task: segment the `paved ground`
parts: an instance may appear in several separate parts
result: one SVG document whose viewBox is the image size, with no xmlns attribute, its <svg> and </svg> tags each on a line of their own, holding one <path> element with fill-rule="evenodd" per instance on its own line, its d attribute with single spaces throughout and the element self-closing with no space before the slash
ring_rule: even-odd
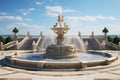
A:
<svg viewBox="0 0 120 80">
<path fill-rule="evenodd" d="M 120 63 L 119 58 L 118 60 L 111 64 L 107 66 L 107 68 L 104 68 L 106 67 L 96 69 L 97 68 L 92 68 L 88 70 L 82 71 L 33 71 L 18 69 L 6 66 L 4 66 L 0 61 L 0 80 L 4 80 L 1 78 L 9 78 L 9 80 L 14 80 L 16 78 L 20 78 L 19 80 L 27 79 L 30 80 L 30 79 L 35 80 L 120 80 Z M 8 51 L 6 52 L 0 52 L 0 58 L 2 59 L 5 55 L 14 54 L 15 51 Z M 112 52 L 110 53 L 114 54 L 119 57 L 120 55 L 120 51 L 106 51 L 108 52 Z M 101 67 L 100 65 L 99 67 Z"/>
</svg>

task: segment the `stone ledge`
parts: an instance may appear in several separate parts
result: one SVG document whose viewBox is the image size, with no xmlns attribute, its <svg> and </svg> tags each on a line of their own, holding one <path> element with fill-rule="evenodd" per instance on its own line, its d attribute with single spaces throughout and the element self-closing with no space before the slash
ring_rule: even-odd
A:
<svg viewBox="0 0 120 80">
<path fill-rule="evenodd" d="M 30 78 L 0 78 L 0 80 L 33 80 Z"/>
</svg>

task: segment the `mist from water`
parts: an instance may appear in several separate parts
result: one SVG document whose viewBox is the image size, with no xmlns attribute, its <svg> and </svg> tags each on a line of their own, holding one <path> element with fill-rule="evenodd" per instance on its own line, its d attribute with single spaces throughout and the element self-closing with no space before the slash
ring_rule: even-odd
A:
<svg viewBox="0 0 120 80">
<path fill-rule="evenodd" d="M 66 36 L 64 42 L 66 45 L 74 45 L 78 48 L 76 49 L 79 49 L 79 51 L 85 51 L 86 49 L 85 44 L 81 37 L 75 36 Z"/>
<path fill-rule="evenodd" d="M 67 45 L 75 45 L 79 51 L 85 51 L 86 49 L 84 42 L 80 37 L 76 36 L 65 36 L 64 44 Z M 43 50 L 45 50 L 48 46 L 49 45 L 55 44 L 54 45 L 56 44 L 56 36 L 46 36 L 42 42 L 42 44 L 38 46 Z"/>
</svg>

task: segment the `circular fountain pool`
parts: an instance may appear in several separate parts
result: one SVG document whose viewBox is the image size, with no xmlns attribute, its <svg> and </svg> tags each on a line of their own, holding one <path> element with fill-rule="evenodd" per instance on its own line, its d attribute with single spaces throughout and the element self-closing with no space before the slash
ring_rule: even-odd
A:
<svg viewBox="0 0 120 80">
<path fill-rule="evenodd" d="M 105 53 L 101 53 L 103 54 L 97 53 L 97 54 L 93 52 L 88 52 L 90 53 L 86 52 L 81 52 L 80 54 L 79 52 L 80 56 L 73 58 L 68 58 L 56 59 L 44 58 L 44 53 L 30 53 L 22 55 L 17 57 L 19 59 L 27 60 L 40 61 L 48 61 L 52 62 L 57 61 L 65 61 L 63 62 L 68 61 L 87 61 L 100 60 L 104 60 L 111 57 L 112 56 Z"/>
<path fill-rule="evenodd" d="M 56 69 L 77 69 L 75 68 L 79 69 L 88 67 L 99 66 L 105 65 L 109 64 L 117 59 L 118 58 L 111 55 L 111 54 L 99 52 L 91 51 L 87 53 L 87 52 L 80 53 L 80 56 L 75 58 L 70 58 L 56 59 L 52 59 L 44 58 L 44 54 L 42 53 L 27 53 L 20 55 L 16 55 L 16 57 L 7 56 L 4 60 L 4 64 L 5 63 L 11 66 L 21 68 L 27 69 L 38 70 L 43 70 L 48 69 L 46 70 L 51 69 L 51 70 Z"/>
</svg>

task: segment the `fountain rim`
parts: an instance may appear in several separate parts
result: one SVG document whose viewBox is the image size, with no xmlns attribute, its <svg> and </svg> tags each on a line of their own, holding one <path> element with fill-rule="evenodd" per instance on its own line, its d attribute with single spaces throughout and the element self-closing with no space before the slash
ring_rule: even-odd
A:
<svg viewBox="0 0 120 80">
<path fill-rule="evenodd" d="M 104 53 L 112 56 L 109 58 L 104 59 L 106 60 L 101 60 L 87 61 L 79 61 L 65 62 L 56 62 L 42 61 L 38 61 L 24 60 L 13 58 L 11 58 L 8 56 L 5 57 L 2 62 L 7 65 L 12 67 L 24 69 L 33 70 L 66 70 L 64 69 L 70 70 L 79 69 L 79 70 L 91 67 L 96 67 L 102 65 L 108 65 L 112 63 L 113 62 L 118 59 L 118 57 L 113 55 L 109 53 Z M 35 65 L 34 67 L 28 66 L 26 67 L 25 65 L 33 65 L 31 64 Z M 94 51 L 90 51 L 90 52 L 94 52 L 103 53 L 103 52 Z M 16 65 L 16 63 L 20 63 L 24 65 L 17 65 Z M 63 66 L 63 68 L 58 67 L 60 66 Z M 9 61 L 11 62 L 8 62 Z"/>
<path fill-rule="evenodd" d="M 82 51 L 82 52 L 78 50 L 77 54 L 78 53 L 84 53 L 93 54 L 97 54 L 101 56 L 104 54 L 104 57 L 107 57 L 104 59 L 95 60 L 85 61 L 84 60 L 82 61 L 77 60 L 79 61 L 71 61 L 70 59 L 70 62 L 93 62 L 105 60 L 109 59 L 113 57 L 111 54 L 107 53 L 103 52 L 105 53 L 101 52 L 95 51 Z M 8 58 L 17 59 L 15 60 L 19 60 L 23 61 L 21 60 L 25 61 L 38 62 L 49 62 L 54 63 L 58 62 L 63 63 L 61 62 L 65 63 L 69 61 L 60 61 L 62 62 L 58 61 L 54 62 L 53 61 L 39 60 L 32 60 L 26 59 L 18 58 L 19 55 L 17 56 L 12 57 L 14 56 L 5 56 Z M 38 52 L 24 52 L 22 53 L 24 54 L 20 53 L 21 55 L 19 56 L 22 56 L 32 54 L 42 54 L 42 55 L 46 54 L 45 51 L 40 51 Z M 65 59 L 65 58 L 57 58 L 59 59 L 56 58 L 52 60 L 56 60 Z M 53 58 L 49 58 L 47 59 L 51 59 Z M 68 60 L 69 58 L 70 57 L 67 58 Z M 73 58 L 74 60 L 74 57 Z"/>
</svg>

